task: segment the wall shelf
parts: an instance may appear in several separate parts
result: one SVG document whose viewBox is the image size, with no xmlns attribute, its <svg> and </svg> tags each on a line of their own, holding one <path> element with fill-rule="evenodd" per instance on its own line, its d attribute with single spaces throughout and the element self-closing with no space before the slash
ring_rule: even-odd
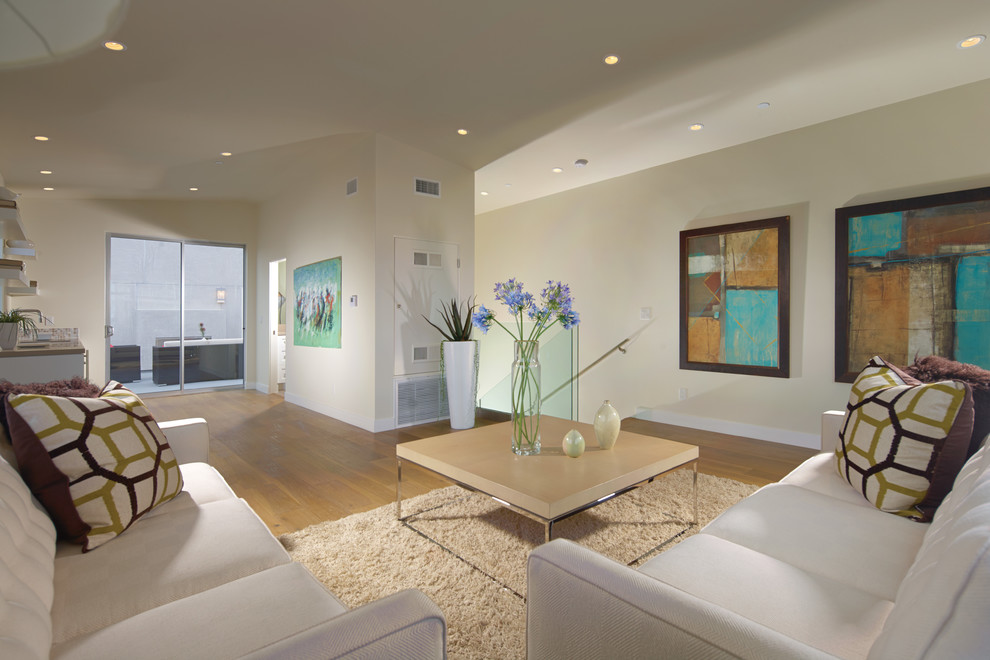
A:
<svg viewBox="0 0 990 660">
<path fill-rule="evenodd" d="M 19 269 L 13 268 L 8 268 L 0 267 L 0 280 L 6 280 L 9 282 L 18 282 L 29 287 L 30 283 L 25 272 Z"/>
<path fill-rule="evenodd" d="M 0 207 L 0 236 L 4 239 L 12 239 L 25 240 L 25 235 L 24 228 L 20 218 L 20 214 L 16 208 Z"/>
<path fill-rule="evenodd" d="M 5 257 L 16 257 L 23 260 L 26 259 L 32 260 L 36 258 L 36 248 L 19 248 L 7 246 L 3 246 L 3 253 Z"/>
<path fill-rule="evenodd" d="M 39 295 L 37 281 L 31 281 L 29 282 L 28 286 L 11 286 L 6 288 L 5 291 L 6 295 L 11 296 L 34 296 Z"/>
</svg>

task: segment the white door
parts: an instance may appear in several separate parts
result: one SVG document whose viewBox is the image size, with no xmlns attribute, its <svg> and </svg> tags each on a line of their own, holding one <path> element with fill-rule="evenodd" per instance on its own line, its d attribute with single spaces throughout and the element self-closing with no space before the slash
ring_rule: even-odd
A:
<svg viewBox="0 0 990 660">
<path fill-rule="evenodd" d="M 395 237 L 394 269 L 395 277 L 394 293 L 395 299 L 395 376 L 435 372 L 440 369 L 440 343 L 443 336 L 424 320 L 424 315 L 440 327 L 445 327 L 440 313 L 441 301 L 449 304 L 451 299 L 459 298 L 458 272 L 458 245 Z"/>
</svg>

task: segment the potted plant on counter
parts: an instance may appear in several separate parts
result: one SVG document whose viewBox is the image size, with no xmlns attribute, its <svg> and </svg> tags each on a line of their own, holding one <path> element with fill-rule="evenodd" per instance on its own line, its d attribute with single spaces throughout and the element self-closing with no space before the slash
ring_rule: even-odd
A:
<svg viewBox="0 0 990 660">
<path fill-rule="evenodd" d="M 26 316 L 19 309 L 15 309 L 8 312 L 0 311 L 0 349 L 5 350 L 11 350 L 16 347 L 18 339 L 18 330 L 20 329 L 26 332 L 34 331 L 36 326 L 34 320 Z"/>
<path fill-rule="evenodd" d="M 451 299 L 450 304 L 442 302 L 440 311 L 446 330 L 423 316 L 425 320 L 440 332 L 444 339 L 441 343 L 441 374 L 446 390 L 451 428 L 456 430 L 473 428 L 475 421 L 475 414 L 478 372 L 478 358 L 477 341 L 471 340 L 472 328 L 472 316 L 476 305 L 463 302 L 463 311 L 456 299 Z"/>
</svg>

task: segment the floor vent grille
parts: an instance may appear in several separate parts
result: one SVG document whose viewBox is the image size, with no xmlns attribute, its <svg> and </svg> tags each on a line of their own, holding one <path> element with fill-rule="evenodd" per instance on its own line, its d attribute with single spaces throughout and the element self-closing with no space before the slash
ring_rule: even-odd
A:
<svg viewBox="0 0 990 660">
<path fill-rule="evenodd" d="M 396 378 L 394 382 L 394 396 L 395 424 L 396 428 L 435 421 L 449 416 L 446 400 L 441 401 L 440 392 L 440 378 L 438 374 L 424 376 Z"/>
</svg>

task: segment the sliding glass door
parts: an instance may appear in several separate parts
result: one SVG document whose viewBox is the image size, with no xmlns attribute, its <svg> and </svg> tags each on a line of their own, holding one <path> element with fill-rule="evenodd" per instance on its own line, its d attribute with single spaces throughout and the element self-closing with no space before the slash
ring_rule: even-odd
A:
<svg viewBox="0 0 990 660">
<path fill-rule="evenodd" d="M 110 235 L 108 239 L 107 292 L 107 377 L 119 381 L 140 394 L 233 386 L 244 387 L 244 246 L 197 243 Z"/>
</svg>

